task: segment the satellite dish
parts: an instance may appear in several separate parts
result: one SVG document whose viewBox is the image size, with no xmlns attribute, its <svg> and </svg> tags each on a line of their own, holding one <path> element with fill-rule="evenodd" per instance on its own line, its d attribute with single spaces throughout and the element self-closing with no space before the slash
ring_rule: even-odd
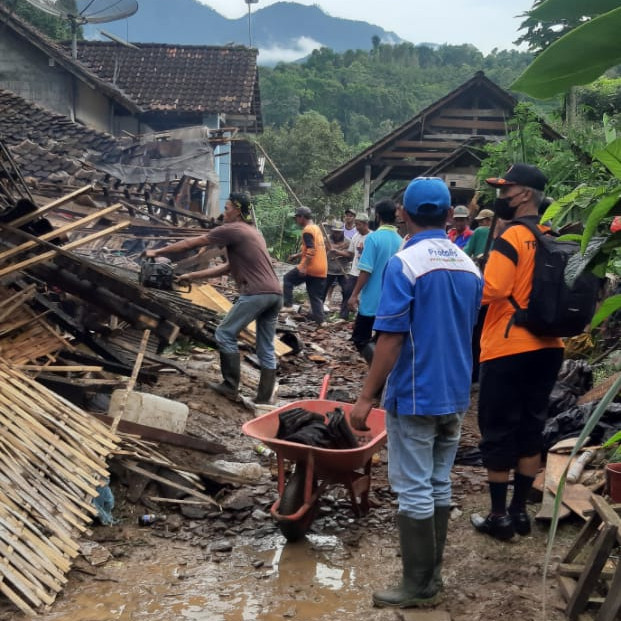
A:
<svg viewBox="0 0 621 621">
<path fill-rule="evenodd" d="M 72 33 L 72 57 L 77 59 L 77 27 L 87 23 L 101 23 L 115 21 L 128 17 L 136 13 L 138 9 L 138 4 L 136 0 L 26 0 L 32 5 L 50 14 L 70 22 Z"/>
</svg>

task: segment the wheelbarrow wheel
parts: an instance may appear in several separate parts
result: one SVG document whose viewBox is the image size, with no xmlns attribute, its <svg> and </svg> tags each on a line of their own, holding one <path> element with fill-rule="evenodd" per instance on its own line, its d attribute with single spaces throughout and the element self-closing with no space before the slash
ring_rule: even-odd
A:
<svg viewBox="0 0 621 621">
<path fill-rule="evenodd" d="M 306 476 L 306 464 L 301 462 L 296 465 L 295 470 L 285 485 L 281 499 L 279 509 L 279 513 L 284 516 L 296 513 L 304 503 L 304 495 Z M 282 533 L 289 542 L 295 542 L 303 539 L 316 515 L 317 511 L 317 507 L 314 503 L 300 519 L 295 521 L 284 520 L 277 522 Z M 316 488 L 316 481 L 313 479 L 312 491 L 314 492 Z"/>
</svg>

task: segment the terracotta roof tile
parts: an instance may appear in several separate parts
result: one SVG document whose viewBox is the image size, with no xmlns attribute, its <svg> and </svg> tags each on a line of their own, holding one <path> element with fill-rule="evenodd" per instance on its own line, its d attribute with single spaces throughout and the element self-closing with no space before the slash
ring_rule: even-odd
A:
<svg viewBox="0 0 621 621">
<path fill-rule="evenodd" d="M 10 91 L 0 90 L 0 138 L 10 150 L 23 175 L 46 180 L 51 172 L 64 171 L 71 175 L 84 168 L 82 161 L 87 161 L 92 153 L 110 152 L 120 148 L 120 141 L 111 135 L 91 129 L 73 122 L 63 116 L 47 110 L 20 97 Z"/>
<path fill-rule="evenodd" d="M 138 49 L 124 47 L 112 42 L 82 41 L 78 43 L 78 61 L 101 79 L 111 84 L 122 92 L 145 111 L 168 111 L 243 114 L 259 114 L 258 83 L 256 60 L 257 50 L 240 46 L 221 47 L 161 44 L 141 44 Z"/>
</svg>

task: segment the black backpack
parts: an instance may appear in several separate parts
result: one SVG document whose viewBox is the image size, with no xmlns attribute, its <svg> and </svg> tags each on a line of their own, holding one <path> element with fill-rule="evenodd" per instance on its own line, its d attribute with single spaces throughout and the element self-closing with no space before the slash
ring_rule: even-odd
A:
<svg viewBox="0 0 621 621">
<path fill-rule="evenodd" d="M 570 288 L 565 281 L 565 269 L 573 257 L 580 258 L 580 245 L 573 241 L 560 241 L 554 232 L 542 232 L 534 222 L 526 219 L 517 219 L 511 224 L 520 224 L 527 227 L 535 236 L 536 248 L 532 287 L 527 308 L 520 308 L 514 298 L 510 295 L 509 300 L 515 308 L 515 312 L 508 328 L 513 324 L 524 327 L 537 336 L 568 337 L 581 334 L 594 315 L 600 283 L 600 279 L 592 273 L 583 271 Z"/>
</svg>

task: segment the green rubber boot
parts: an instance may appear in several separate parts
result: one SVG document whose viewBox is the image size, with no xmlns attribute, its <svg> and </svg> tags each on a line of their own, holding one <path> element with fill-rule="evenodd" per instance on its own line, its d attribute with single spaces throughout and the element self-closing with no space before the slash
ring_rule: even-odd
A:
<svg viewBox="0 0 621 621">
<path fill-rule="evenodd" d="M 436 545 L 436 557 L 433 578 L 433 582 L 434 588 L 441 590 L 443 586 L 443 582 L 441 574 L 442 568 L 444 550 L 447 537 L 448 526 L 450 514 L 450 506 L 436 506 L 434 516 L 435 537 Z"/>
<path fill-rule="evenodd" d="M 401 608 L 434 606 L 439 600 L 439 589 L 435 586 L 433 579 L 436 557 L 436 546 L 434 516 L 420 521 L 398 513 L 397 520 L 399 529 L 402 564 L 402 579 L 399 585 L 390 589 L 373 593 L 373 603 L 379 607 L 394 607 Z"/>
</svg>

